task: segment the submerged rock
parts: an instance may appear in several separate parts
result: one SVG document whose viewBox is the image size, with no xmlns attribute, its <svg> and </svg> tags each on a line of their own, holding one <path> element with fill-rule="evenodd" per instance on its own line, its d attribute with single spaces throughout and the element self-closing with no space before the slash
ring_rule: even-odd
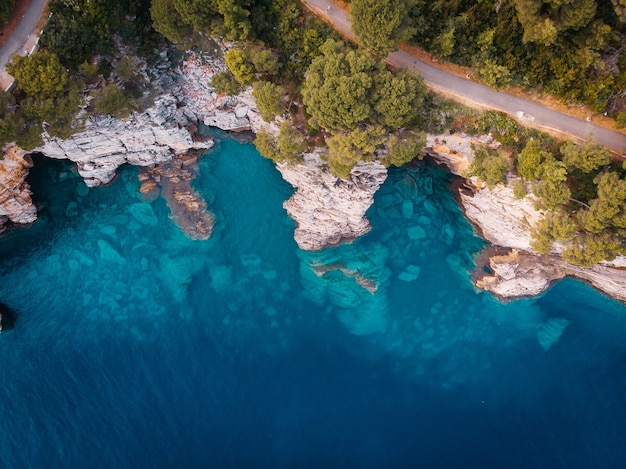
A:
<svg viewBox="0 0 626 469">
<path fill-rule="evenodd" d="M 569 320 L 562 318 L 551 318 L 543 324 L 537 332 L 537 339 L 542 348 L 547 351 L 559 340 L 564 330 L 569 324 Z"/>
<path fill-rule="evenodd" d="M 120 265 L 126 264 L 126 259 L 119 254 L 119 253 L 111 244 L 104 240 L 98 240 L 97 244 L 99 249 L 99 258 L 102 260 L 114 263 Z"/>
<path fill-rule="evenodd" d="M 142 170 L 138 177 L 142 183 L 140 190 L 145 200 L 151 200 L 155 195 L 160 193 L 166 201 L 170 211 L 170 217 L 187 236 L 192 239 L 207 239 L 212 235 L 215 219 L 203 197 L 192 187 L 191 182 L 196 176 L 197 165 L 195 164 L 196 158 L 190 155 L 174 157 L 170 162 Z M 151 213 L 131 212 L 140 221 L 151 221 L 153 217 L 155 226 L 157 222 L 156 217 L 149 203 L 132 205 L 137 207 L 148 206 Z"/>
<path fill-rule="evenodd" d="M 156 215 L 152 207 L 149 203 L 135 203 L 130 205 L 129 210 L 132 216 L 143 225 L 151 226 L 155 226 L 159 223 Z"/>
</svg>

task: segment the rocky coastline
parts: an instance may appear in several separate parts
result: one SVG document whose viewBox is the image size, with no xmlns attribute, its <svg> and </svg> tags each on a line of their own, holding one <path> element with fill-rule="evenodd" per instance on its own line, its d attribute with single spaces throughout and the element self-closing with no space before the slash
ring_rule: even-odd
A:
<svg viewBox="0 0 626 469">
<path fill-rule="evenodd" d="M 554 281 L 567 277 L 574 277 L 589 283 L 599 290 L 621 301 L 626 302 L 626 258 L 621 257 L 612 262 L 606 262 L 587 267 L 580 267 L 564 261 L 557 251 L 548 256 L 538 254 L 531 249 L 531 229 L 543 216 L 543 212 L 534 209 L 532 194 L 518 200 L 513 196 L 512 184 L 514 179 L 510 178 L 508 184 L 489 189 L 472 177 L 466 181 L 465 187 L 471 187 L 472 191 L 459 190 L 458 198 L 466 216 L 483 238 L 492 243 L 492 247 L 479 255 L 473 281 L 477 288 L 489 291 L 503 300 L 536 296 L 547 290 Z M 461 134 L 428 137 L 428 153 L 438 163 L 445 166 L 453 173 L 459 175 L 468 167 L 472 160 L 471 144 L 498 145 L 487 136 L 476 138 Z M 443 144 L 444 140 L 452 144 Z"/>
<path fill-rule="evenodd" d="M 211 235 L 215 218 L 204 200 L 192 190 L 189 183 L 194 176 L 195 155 L 212 147 L 213 142 L 193 137 L 199 123 L 229 131 L 256 131 L 269 125 L 261 120 L 249 88 L 236 97 L 218 96 L 209 85 L 211 76 L 225 68 L 222 60 L 190 53 L 181 66 L 171 71 L 166 56 L 162 54 L 163 64 L 154 71 L 152 87 L 156 96 L 152 106 L 141 113 L 134 113 L 126 119 L 92 116 L 87 119 L 84 129 L 64 141 L 43 133 L 44 144 L 36 150 L 51 158 L 68 159 L 76 163 L 79 172 L 89 187 L 110 183 L 115 176 L 117 168 L 124 163 L 141 166 L 141 191 L 146 201 L 162 194 L 172 211 L 172 217 L 186 234 L 192 238 L 205 239 Z M 459 192 L 459 199 L 466 215 L 486 240 L 506 250 L 484 257 L 485 272 L 474 275 L 475 285 L 505 299 L 538 295 L 554 281 L 569 275 L 589 282 L 611 296 L 626 302 L 626 260 L 583 268 L 566 263 L 557 255 L 539 256 L 530 249 L 530 229 L 543 215 L 534 209 L 531 197 L 516 201 L 510 187 L 483 188 L 477 181 L 468 180 L 473 193 Z M 387 169 L 379 163 L 359 163 L 353 170 L 349 180 L 342 180 L 330 175 L 318 153 L 305 154 L 302 165 L 276 165 L 282 176 L 297 190 L 283 205 L 297 225 L 294 236 L 301 249 L 311 251 L 354 240 L 372 229 L 365 214 L 373 202 L 375 193 L 387 177 Z M 6 223 L 27 224 L 36 220 L 36 210 L 30 198 L 30 190 L 25 181 L 30 161 L 26 153 L 15 147 L 6 147 L 0 165 L 0 233 Z M 500 144 L 489 136 L 472 137 L 461 134 L 428 135 L 426 152 L 439 164 L 444 165 L 454 174 L 461 175 L 472 161 L 472 143 L 496 148 Z"/>
<path fill-rule="evenodd" d="M 0 233 L 6 230 L 9 225 L 23 225 L 32 223 L 36 220 L 37 216 L 36 208 L 32 201 L 30 188 L 25 178 L 28 174 L 28 170 L 32 165 L 32 161 L 26 152 L 14 145 L 8 145 L 2 148 L 2 153 L 0 159 Z"/>
</svg>

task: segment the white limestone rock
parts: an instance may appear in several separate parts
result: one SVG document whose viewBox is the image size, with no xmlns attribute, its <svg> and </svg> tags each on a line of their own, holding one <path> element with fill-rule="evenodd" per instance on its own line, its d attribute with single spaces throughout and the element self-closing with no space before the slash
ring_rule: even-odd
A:
<svg viewBox="0 0 626 469">
<path fill-rule="evenodd" d="M 543 216 L 542 212 L 535 210 L 532 200 L 530 196 L 518 200 L 514 197 L 512 188 L 499 185 L 492 189 L 485 188 L 479 190 L 472 196 L 462 193 L 460 194 L 465 214 L 473 223 L 479 226 L 484 238 L 496 245 L 533 251 L 530 246 L 531 238 L 531 229 Z"/>
<path fill-rule="evenodd" d="M 92 187 L 108 183 L 114 178 L 117 168 L 125 163 L 141 166 L 145 166 L 168 161 L 175 155 L 183 154 L 193 150 L 209 149 L 213 142 L 195 142 L 187 129 L 179 127 L 177 119 L 177 101 L 172 95 L 165 95 L 158 98 L 153 106 L 141 114 L 134 114 L 123 120 L 108 116 L 91 116 L 87 121 L 84 130 L 65 140 L 43 133 L 44 145 L 36 150 L 51 158 L 66 159 L 76 162 L 79 173 L 84 179 L 87 186 Z"/>
<path fill-rule="evenodd" d="M 357 164 L 351 173 L 350 180 L 343 180 L 331 175 L 317 154 L 306 154 L 304 164 L 298 165 L 281 164 L 277 166 L 284 179 L 297 189 L 294 195 L 283 204 L 288 213 L 296 222 L 295 239 L 302 250 L 318 250 L 347 241 L 351 241 L 369 231 L 371 226 L 365 214 L 373 202 L 374 195 L 387 176 L 387 169 L 378 162 Z"/>
<path fill-rule="evenodd" d="M 474 158 L 473 156 L 472 145 L 486 146 L 495 149 L 499 147 L 500 143 L 493 139 L 491 135 L 470 136 L 464 133 L 427 134 L 426 139 L 426 150 L 437 162 L 446 166 L 453 174 L 461 176 L 469 167 Z"/>
</svg>

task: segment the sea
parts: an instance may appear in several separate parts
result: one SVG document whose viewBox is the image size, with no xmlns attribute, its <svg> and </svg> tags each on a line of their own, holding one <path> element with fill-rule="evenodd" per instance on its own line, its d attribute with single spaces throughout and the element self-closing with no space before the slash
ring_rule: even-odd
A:
<svg viewBox="0 0 626 469">
<path fill-rule="evenodd" d="M 353 243 L 317 252 L 300 251 L 293 238 L 295 225 L 281 205 L 294 191 L 270 162 L 259 155 L 253 145 L 219 134 L 214 148 L 199 158 L 199 173 L 193 184 L 216 215 L 215 234 L 208 240 L 189 240 L 172 221 L 165 200 L 142 201 L 136 167 L 122 167 L 114 184 L 89 190 L 70 163 L 37 157 L 29 179 L 40 214 L 37 223 L 0 237 L 0 300 L 18 313 L 14 329 L 0 333 L 0 468 L 626 468 L 626 307 L 575 279 L 562 280 L 538 297 L 504 303 L 471 285 L 475 256 L 486 246 L 463 216 L 449 188 L 450 174 L 428 163 L 392 169 L 368 212 L 373 230 Z"/>
</svg>

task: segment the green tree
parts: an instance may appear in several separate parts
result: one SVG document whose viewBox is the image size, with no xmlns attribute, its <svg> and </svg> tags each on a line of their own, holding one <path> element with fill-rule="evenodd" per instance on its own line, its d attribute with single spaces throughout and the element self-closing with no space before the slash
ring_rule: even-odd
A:
<svg viewBox="0 0 626 469">
<path fill-rule="evenodd" d="M 541 165 L 545 160 L 551 157 L 550 153 L 542 149 L 540 142 L 536 140 L 529 140 L 523 150 L 519 154 L 516 161 L 516 168 L 518 172 L 525 180 L 530 181 L 538 179 L 540 171 Z"/>
<path fill-rule="evenodd" d="M 15 3 L 15 0 L 4 0 L 0 1 L 0 23 L 7 21 L 10 17 L 13 11 Z"/>
<path fill-rule="evenodd" d="M 560 32 L 568 30 L 577 30 L 587 25 L 595 16 L 597 5 L 595 0 L 516 0 L 517 16 L 524 30 L 523 38 L 524 42 L 535 42 L 547 46 L 555 43 Z"/>
<path fill-rule="evenodd" d="M 102 91 L 99 97 L 95 101 L 95 108 L 98 113 L 120 116 L 127 115 L 130 111 L 132 107 L 132 101 L 124 95 L 121 89 L 116 84 L 108 84 Z"/>
<path fill-rule="evenodd" d="M 577 216 L 582 227 L 587 231 L 594 233 L 599 233 L 608 228 L 626 228 L 626 180 L 622 178 L 615 172 L 605 172 L 598 175 L 594 180 L 597 185 L 597 197 L 589 202 L 589 208 L 578 211 Z"/>
<path fill-rule="evenodd" d="M 576 223 L 570 218 L 569 214 L 561 210 L 552 210 L 547 212 L 544 218 L 538 222 L 536 226 L 531 231 L 533 238 L 531 246 L 534 250 L 541 254 L 549 254 L 554 241 L 566 241 L 571 239 L 576 235 L 577 229 Z"/>
<path fill-rule="evenodd" d="M 451 26 L 437 36 L 435 38 L 432 43 L 432 50 L 437 56 L 445 58 L 450 56 L 454 53 L 456 42 L 455 36 L 456 28 Z"/>
<path fill-rule="evenodd" d="M 249 59 L 258 74 L 273 75 L 277 73 L 278 69 L 278 57 L 269 49 L 258 47 L 251 47 L 248 52 Z"/>
<path fill-rule="evenodd" d="M 372 160 L 376 151 L 383 145 L 387 133 L 383 127 L 378 125 L 360 128 L 360 126 L 351 131 L 346 131 L 337 133 L 327 140 L 328 152 L 328 161 L 330 172 L 334 175 L 344 179 L 348 179 L 351 169 L 360 161 L 367 161 Z"/>
<path fill-rule="evenodd" d="M 223 19 L 218 10 L 217 0 L 173 0 L 172 4 L 178 14 L 185 24 L 193 25 L 193 29 L 198 32 L 203 32 L 212 33 L 219 30 L 222 27 Z"/>
<path fill-rule="evenodd" d="M 107 53 L 113 51 L 113 43 L 112 38 L 114 30 L 119 26 L 119 18 L 124 16 L 123 11 L 128 4 L 122 6 L 122 0 L 95 1 L 91 0 L 57 0 L 48 2 L 48 7 L 51 14 L 41 35 L 39 43 L 42 48 L 56 54 L 63 65 L 67 67 L 74 68 L 84 61 L 88 61 L 92 55 Z"/>
<path fill-rule="evenodd" d="M 175 0 L 152 0 L 150 10 L 153 23 L 153 28 L 158 32 L 171 41 L 175 43 L 184 43 L 189 42 L 193 29 L 189 23 L 185 21 L 176 8 L 174 4 Z"/>
<path fill-rule="evenodd" d="M 131 57 L 126 55 L 116 62 L 115 71 L 118 77 L 124 82 L 132 82 L 138 79 L 139 75 L 139 67 Z"/>
<path fill-rule="evenodd" d="M 467 171 L 467 176 L 476 176 L 487 185 L 490 189 L 501 183 L 506 183 L 507 179 L 506 177 L 507 173 L 511 168 L 510 160 L 500 151 L 491 151 L 484 147 L 473 147 L 474 158 Z"/>
<path fill-rule="evenodd" d="M 307 108 L 307 112 L 313 117 L 318 125 L 328 129 L 352 129 L 370 117 L 371 109 L 369 98 L 374 82 L 373 77 L 375 70 L 380 69 L 380 65 L 370 56 L 362 52 L 353 50 L 343 51 L 343 44 L 328 39 L 320 49 L 322 54 L 313 60 L 307 74 L 302 93 L 303 101 Z"/>
<path fill-rule="evenodd" d="M 304 138 L 287 120 L 281 124 L 280 133 L 278 139 L 273 136 L 266 130 L 261 130 L 257 132 L 254 144 L 261 155 L 278 163 L 296 163 L 301 161 L 301 155 L 306 149 L 306 144 Z"/>
<path fill-rule="evenodd" d="M 61 64 L 58 58 L 55 54 L 44 50 L 36 52 L 28 56 L 22 57 L 14 55 L 11 61 L 7 64 L 6 69 L 15 79 L 19 88 L 21 89 L 29 96 L 37 98 L 55 98 L 60 96 L 66 91 L 69 84 L 69 78 L 65 68 Z"/>
<path fill-rule="evenodd" d="M 612 233 L 604 232 L 599 234 L 585 233 L 578 234 L 563 253 L 563 259 L 570 263 L 587 267 L 605 260 L 613 260 L 619 255 L 624 253 L 623 241 L 625 233 Z"/>
<path fill-rule="evenodd" d="M 567 170 L 565 164 L 551 156 L 544 161 L 538 173 L 538 181 L 534 182 L 532 188 L 533 194 L 540 198 L 539 207 L 545 209 L 552 209 L 567 202 L 571 195 L 571 193 L 566 183 L 567 179 Z"/>
<path fill-rule="evenodd" d="M 523 199 L 528 193 L 524 181 L 521 179 L 516 179 L 514 183 L 513 184 L 513 190 L 514 198 L 517 200 Z"/>
<path fill-rule="evenodd" d="M 610 162 L 610 152 L 601 146 L 592 142 L 588 142 L 582 146 L 575 144 L 570 140 L 561 146 L 560 152 L 563 156 L 563 161 L 569 170 L 574 169 L 578 169 L 585 173 L 589 173 L 609 164 Z"/>
<path fill-rule="evenodd" d="M 223 28 L 220 34 L 226 39 L 232 41 L 243 41 L 247 39 L 251 33 L 252 27 L 249 17 L 251 12 L 245 8 L 250 3 L 246 0 L 216 0 L 219 12 L 223 18 Z"/>
<path fill-rule="evenodd" d="M 248 59 L 245 51 L 241 49 L 231 49 L 224 55 L 225 62 L 228 68 L 234 77 L 236 81 L 243 85 L 250 85 L 254 79 L 254 68 Z"/>
<path fill-rule="evenodd" d="M 285 109 L 285 104 L 284 100 L 286 93 L 285 89 L 281 86 L 267 81 L 259 81 L 254 83 L 252 93 L 262 118 L 267 122 L 271 122 L 277 116 L 283 113 Z"/>
<path fill-rule="evenodd" d="M 230 71 L 226 71 L 217 73 L 212 76 L 209 84 L 213 87 L 216 93 L 221 94 L 225 94 L 231 96 L 238 94 L 241 88 L 239 84 L 234 77 Z"/>
<path fill-rule="evenodd" d="M 278 147 L 281 161 L 288 162 L 297 162 L 301 161 L 301 157 L 307 146 L 304 138 L 293 126 L 290 122 L 285 121 L 281 124 L 278 142 Z"/>
<path fill-rule="evenodd" d="M 422 151 L 426 145 L 426 138 L 424 133 L 409 131 L 402 131 L 388 137 L 385 143 L 385 148 L 386 152 L 381 161 L 386 167 L 393 166 L 399 167 L 407 163 L 420 156 Z"/>
<path fill-rule="evenodd" d="M 506 66 L 500 65 L 493 59 L 488 58 L 480 61 L 476 64 L 476 75 L 477 79 L 488 86 L 497 90 L 505 89 L 510 83 L 512 79 L 510 71 Z"/>
<path fill-rule="evenodd" d="M 395 75 L 385 70 L 376 74 L 375 95 L 375 101 L 374 110 L 380 114 L 379 122 L 392 129 L 397 129 L 414 123 L 421 115 L 423 111 L 423 105 L 426 94 L 426 87 L 421 76 L 415 73 L 405 70 L 401 70 Z"/>
<path fill-rule="evenodd" d="M 399 0 L 354 0 L 351 5 L 352 29 L 360 44 L 380 56 L 384 56 L 397 49 L 400 41 L 409 39 L 413 34 L 413 29 L 407 24 L 408 12 L 410 2 Z"/>
<path fill-rule="evenodd" d="M 254 144 L 258 152 L 264 157 L 272 160 L 279 163 L 281 159 L 277 141 L 275 137 L 266 130 L 262 129 L 256 132 L 255 137 Z"/>
</svg>

